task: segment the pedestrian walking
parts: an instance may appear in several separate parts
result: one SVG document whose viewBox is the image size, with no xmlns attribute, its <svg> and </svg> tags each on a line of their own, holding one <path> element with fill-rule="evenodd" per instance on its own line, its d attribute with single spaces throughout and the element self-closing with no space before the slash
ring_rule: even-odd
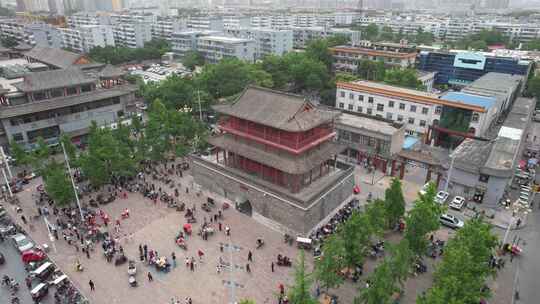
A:
<svg viewBox="0 0 540 304">
<path fill-rule="evenodd" d="M 220 274 L 221 270 L 221 266 L 219 264 L 216 266 L 216 270 L 217 274 Z"/>
<path fill-rule="evenodd" d="M 195 263 L 193 259 L 191 261 L 190 259 L 189 268 L 190 266 L 190 271 L 194 272 L 194 265 L 195 267 L 194 263 Z"/>
<path fill-rule="evenodd" d="M 200 249 L 198 251 L 199 260 L 202 264 L 203 255 L 204 257 L 204 252 Z"/>
<path fill-rule="evenodd" d="M 95 291 L 95 285 L 93 281 L 91 280 L 89 280 L 89 284 L 91 291 Z"/>
<path fill-rule="evenodd" d="M 89 248 L 86 248 L 85 252 L 88 259 L 90 259 L 90 253 L 89 250 L 90 252 Z"/>
<path fill-rule="evenodd" d="M 176 256 L 174 252 L 173 253 L 172 251 L 171 256 L 173 263 L 173 267 L 176 268 L 177 264 L 176 260 Z"/>
<path fill-rule="evenodd" d="M 225 228 L 226 235 L 229 236 L 230 236 L 230 228 L 231 227 L 227 226 Z"/>
<path fill-rule="evenodd" d="M 223 249 L 223 245 L 224 244 L 220 243 L 220 252 L 223 252 L 224 247 Z"/>
<path fill-rule="evenodd" d="M 274 272 L 274 264 L 275 263 L 271 262 L 271 272 Z"/>
<path fill-rule="evenodd" d="M 246 271 L 247 273 L 251 273 L 250 265 L 248 262 L 246 265 Z"/>
<path fill-rule="evenodd" d="M 252 262 L 252 253 L 250 250 L 248 253 L 248 261 L 251 262 Z"/>
<path fill-rule="evenodd" d="M 149 272 L 147 273 L 148 281 L 151 282 L 153 281 L 153 277 L 151 273 Z"/>
<path fill-rule="evenodd" d="M 20 217 L 23 223 L 26 224 L 27 224 L 27 220 L 25 216 L 24 215 L 20 215 L 22 216 Z"/>
<path fill-rule="evenodd" d="M 219 231 L 221 232 L 222 230 L 222 224 L 220 221 L 218 224 Z"/>
</svg>

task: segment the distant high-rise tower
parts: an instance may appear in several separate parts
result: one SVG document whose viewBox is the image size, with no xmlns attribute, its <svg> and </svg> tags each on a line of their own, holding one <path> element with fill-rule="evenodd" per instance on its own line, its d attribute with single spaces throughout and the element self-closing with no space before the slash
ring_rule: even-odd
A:
<svg viewBox="0 0 540 304">
<path fill-rule="evenodd" d="M 49 9 L 51 13 L 58 15 L 65 15 L 65 8 L 64 1 L 62 0 L 48 0 Z"/>
</svg>

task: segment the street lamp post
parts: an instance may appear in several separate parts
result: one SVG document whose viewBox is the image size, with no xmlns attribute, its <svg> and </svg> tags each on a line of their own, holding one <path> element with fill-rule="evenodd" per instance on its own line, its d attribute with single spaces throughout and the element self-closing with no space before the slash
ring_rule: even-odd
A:
<svg viewBox="0 0 540 304">
<path fill-rule="evenodd" d="M 72 185 L 75 196 L 81 219 L 82 222 L 84 222 L 84 218 L 82 210 L 79 199 L 78 194 L 76 187 L 71 170 L 68 157 L 63 142 L 60 142 L 62 148 L 68 171 Z"/>
</svg>

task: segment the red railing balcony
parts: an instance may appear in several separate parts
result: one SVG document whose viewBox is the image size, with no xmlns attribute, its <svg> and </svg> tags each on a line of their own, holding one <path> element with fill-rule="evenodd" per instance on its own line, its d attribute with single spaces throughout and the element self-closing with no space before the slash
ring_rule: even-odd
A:
<svg viewBox="0 0 540 304">
<path fill-rule="evenodd" d="M 246 124 L 240 124 L 232 120 L 226 120 L 219 123 L 220 129 L 226 132 L 264 144 L 296 154 L 299 154 L 330 139 L 335 136 L 335 132 L 329 127 L 317 127 L 309 132 L 299 133 L 286 132 L 261 126 L 254 127 Z M 305 134 L 310 134 L 306 136 Z"/>
</svg>

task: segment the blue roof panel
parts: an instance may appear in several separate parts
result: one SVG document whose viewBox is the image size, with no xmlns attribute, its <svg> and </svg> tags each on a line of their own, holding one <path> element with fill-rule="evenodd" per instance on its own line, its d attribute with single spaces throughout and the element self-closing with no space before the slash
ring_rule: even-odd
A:
<svg viewBox="0 0 540 304">
<path fill-rule="evenodd" d="M 405 149 L 409 149 L 415 144 L 419 141 L 419 139 L 418 137 L 410 136 L 405 136 L 403 146 L 402 148 Z"/>
<path fill-rule="evenodd" d="M 457 102 L 469 105 L 478 106 L 487 109 L 491 107 L 496 103 L 496 99 L 493 97 L 483 96 L 472 94 L 460 92 L 448 92 L 441 97 L 441 99 L 450 101 Z"/>
</svg>

